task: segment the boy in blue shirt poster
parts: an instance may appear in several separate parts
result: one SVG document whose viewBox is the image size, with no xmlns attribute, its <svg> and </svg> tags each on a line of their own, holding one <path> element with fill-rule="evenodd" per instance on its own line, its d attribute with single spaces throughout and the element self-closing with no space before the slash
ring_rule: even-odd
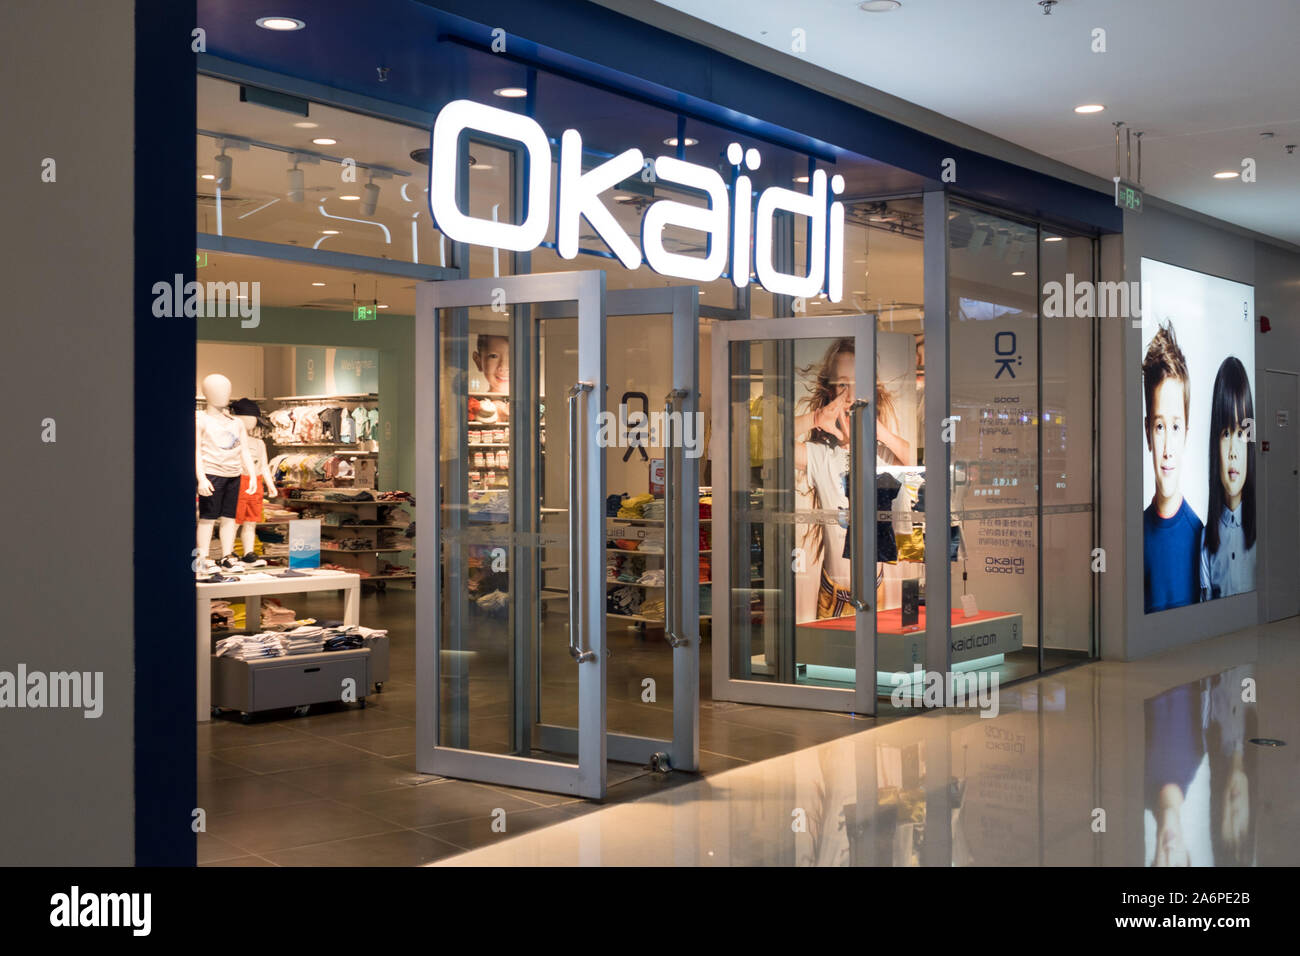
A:
<svg viewBox="0 0 1300 956">
<path fill-rule="evenodd" d="M 1171 323 L 1162 325 L 1149 345 L 1143 363 L 1143 383 L 1146 411 L 1144 428 L 1155 477 L 1155 494 L 1144 514 L 1144 609 L 1148 613 L 1195 603 L 1200 597 L 1200 554 L 1203 524 L 1184 498 L 1181 489 L 1181 469 L 1186 440 L 1190 401 L 1190 381 L 1184 355 L 1177 344 Z"/>
</svg>

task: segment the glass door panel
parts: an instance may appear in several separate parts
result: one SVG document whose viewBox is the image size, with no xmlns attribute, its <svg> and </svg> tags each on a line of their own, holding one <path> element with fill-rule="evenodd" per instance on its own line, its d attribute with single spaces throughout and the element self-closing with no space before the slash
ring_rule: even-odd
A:
<svg viewBox="0 0 1300 956">
<path fill-rule="evenodd" d="M 607 709 L 608 759 L 645 765 L 652 760 L 679 770 L 698 769 L 699 602 L 702 554 L 698 497 L 698 460 L 705 453 L 703 419 L 698 410 L 698 298 L 694 287 L 611 291 L 606 300 L 607 413 L 597 441 L 606 476 L 600 556 L 608 654 Z M 557 684 L 569 672 L 561 655 L 547 653 L 543 642 L 538 720 L 539 735 L 548 751 L 572 748 L 572 704 Z M 541 310 L 546 339 L 541 378 L 548 392 L 565 379 L 565 363 L 577 347 L 575 320 L 564 315 L 565 304 L 553 304 Z M 547 491 L 559 480 L 562 460 L 548 457 L 543 469 Z M 550 427 L 548 443 L 560 442 L 564 433 Z"/>
<path fill-rule="evenodd" d="M 603 272 L 431 282 L 417 290 L 417 502 L 423 501 L 433 546 L 421 550 L 417 589 L 417 766 L 423 772 L 599 798 L 605 791 L 605 655 L 600 520 L 605 475 L 596 435 L 604 398 Z M 572 728 L 571 746 L 553 750 L 539 735 L 535 717 L 541 707 Z M 567 325 L 537 321 L 533 311 L 548 303 L 566 303 Z M 553 359 L 559 387 L 539 375 L 544 354 Z"/>
<path fill-rule="evenodd" d="M 761 320 L 720 324 L 714 332 L 714 379 L 715 385 L 714 428 L 720 448 L 714 459 L 714 576 L 727 590 L 714 596 L 715 634 L 715 698 L 874 713 L 876 688 L 874 654 L 875 557 L 874 470 L 864 451 L 875 448 L 875 395 L 856 384 L 874 382 L 874 319 L 870 315 L 827 319 Z"/>
</svg>

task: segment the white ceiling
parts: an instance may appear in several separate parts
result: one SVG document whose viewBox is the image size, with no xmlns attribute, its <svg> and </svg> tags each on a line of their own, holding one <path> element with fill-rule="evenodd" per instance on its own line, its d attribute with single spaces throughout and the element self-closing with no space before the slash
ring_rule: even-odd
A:
<svg viewBox="0 0 1300 956">
<path fill-rule="evenodd" d="M 664 0 L 664 5 L 785 54 L 791 54 L 792 30 L 805 30 L 806 50 L 795 57 L 1107 180 L 1114 174 L 1114 120 L 1144 131 L 1142 181 L 1149 194 L 1291 243 L 1300 244 L 1300 146 L 1289 156 L 1283 146 L 1300 143 L 1300 2 L 1296 0 L 1061 0 L 1048 17 L 1034 0 L 902 0 L 902 7 L 890 13 L 865 13 L 851 0 Z M 1213 180 L 1213 172 L 1239 168 L 1245 156 L 1257 160 L 1257 183 Z M 1107 53 L 1092 53 L 1093 28 L 1105 29 Z M 1075 115 L 1074 106 L 1102 102 L 1107 110 L 1094 115 Z M 627 12 L 654 23 L 654 13 L 643 6 Z"/>
</svg>

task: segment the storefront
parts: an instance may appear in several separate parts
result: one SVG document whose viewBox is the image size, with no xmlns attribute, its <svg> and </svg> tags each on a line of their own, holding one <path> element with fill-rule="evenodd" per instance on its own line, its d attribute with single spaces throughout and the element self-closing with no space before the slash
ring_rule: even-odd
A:
<svg viewBox="0 0 1300 956">
<path fill-rule="evenodd" d="M 302 30 L 264 31 L 251 4 L 221 3 L 198 61 L 196 278 L 203 283 L 256 283 L 256 315 L 199 319 L 198 380 L 218 372 L 259 405 L 278 507 L 257 526 L 254 559 L 288 558 L 286 522 L 321 520 L 321 559 L 375 589 L 414 588 L 415 660 L 421 771 L 600 798 L 608 760 L 698 769 L 700 698 L 885 716 L 953 701 L 952 673 L 973 691 L 1097 657 L 1097 319 L 1043 317 L 1044 285 L 1099 277 L 1099 237 L 1121 226 L 1107 197 L 950 146 L 666 35 L 650 38 L 681 70 L 671 89 L 639 53 L 617 68 L 559 40 L 575 8 L 556 3 L 553 23 L 497 28 L 413 3 L 390 2 L 354 37 L 322 10 Z M 625 39 L 633 24 L 602 10 L 607 43 Z M 379 36 L 385 53 L 327 66 Z"/>
</svg>

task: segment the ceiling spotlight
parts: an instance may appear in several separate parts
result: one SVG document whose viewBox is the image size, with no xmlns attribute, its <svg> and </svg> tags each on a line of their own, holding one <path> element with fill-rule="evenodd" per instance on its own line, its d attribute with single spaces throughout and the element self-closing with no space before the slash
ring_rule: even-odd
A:
<svg viewBox="0 0 1300 956">
<path fill-rule="evenodd" d="M 793 181 L 796 183 L 805 184 L 810 181 L 810 177 L 806 175 L 794 177 Z"/>
<path fill-rule="evenodd" d="M 1213 178 L 1221 180 L 1233 179 L 1240 175 L 1239 171 L 1231 170 L 1225 170 L 1213 173 Z"/>
<path fill-rule="evenodd" d="M 864 0 L 858 5 L 860 10 L 873 13 L 890 12 L 901 7 L 901 0 Z"/>
<path fill-rule="evenodd" d="M 1104 105 L 1098 104 L 1085 104 L 1074 107 L 1074 112 L 1078 114 L 1091 114 L 1100 112 L 1105 109 Z"/>
<path fill-rule="evenodd" d="M 390 307 L 386 304 L 377 304 L 376 308 L 381 309 L 386 309 Z"/>
<path fill-rule="evenodd" d="M 527 96 L 527 89 L 516 87 L 503 87 L 493 90 L 494 95 L 506 98 L 522 98 Z"/>
<path fill-rule="evenodd" d="M 313 129 L 318 127 L 318 123 L 310 121 L 300 121 L 293 124 L 294 127 L 304 129 Z"/>
<path fill-rule="evenodd" d="M 336 145 L 338 141 L 336 139 L 328 137 L 319 137 L 312 140 L 312 144 L 323 146 L 331 146 Z"/>
<path fill-rule="evenodd" d="M 298 161 L 295 155 L 293 166 L 287 171 L 288 181 L 287 199 L 291 202 L 300 203 L 304 201 L 304 192 L 305 180 L 304 171 L 298 168 Z"/>
<path fill-rule="evenodd" d="M 201 174 L 200 178 L 202 179 L 211 181 L 216 179 L 216 176 L 214 174 L 207 173 Z"/>
<path fill-rule="evenodd" d="M 678 137 L 670 137 L 663 140 L 664 145 L 674 147 L 678 146 L 679 142 Z M 696 138 L 686 137 L 683 142 L 685 147 L 689 147 L 697 145 L 699 141 Z"/>
<path fill-rule="evenodd" d="M 346 195 L 340 195 L 338 198 L 343 201 L 355 201 L 360 199 L 360 196 L 352 194 Z"/>
<path fill-rule="evenodd" d="M 323 235 L 339 235 L 339 230 L 330 229 L 321 230 Z"/>
<path fill-rule="evenodd" d="M 225 146 L 223 144 L 221 153 L 214 158 L 216 166 L 216 183 L 218 187 L 225 190 L 229 190 L 231 186 L 233 164 L 231 157 L 227 156 L 225 152 Z"/>
<path fill-rule="evenodd" d="M 492 164 L 479 163 L 475 162 L 470 168 L 474 171 L 489 171 L 495 168 Z"/>
<path fill-rule="evenodd" d="M 375 214 L 380 191 L 380 187 L 376 185 L 372 181 L 363 186 L 362 214 L 366 216 L 372 216 Z"/>
<path fill-rule="evenodd" d="M 304 21 L 292 17 L 276 16 L 267 16 L 256 19 L 256 25 L 264 29 L 280 32 L 289 32 L 303 29 L 306 25 Z"/>
<path fill-rule="evenodd" d="M 1026 271 L 1014 271 L 1010 274 L 1014 277 L 1021 277 L 1026 275 Z"/>
<path fill-rule="evenodd" d="M 1044 238 L 1044 242 L 1056 242 L 1063 241 L 1063 237 L 1059 236 L 1048 236 Z"/>
<path fill-rule="evenodd" d="M 326 285 L 326 283 L 317 281 L 319 282 L 312 282 L 311 285 L 315 287 L 322 287 Z"/>
</svg>

